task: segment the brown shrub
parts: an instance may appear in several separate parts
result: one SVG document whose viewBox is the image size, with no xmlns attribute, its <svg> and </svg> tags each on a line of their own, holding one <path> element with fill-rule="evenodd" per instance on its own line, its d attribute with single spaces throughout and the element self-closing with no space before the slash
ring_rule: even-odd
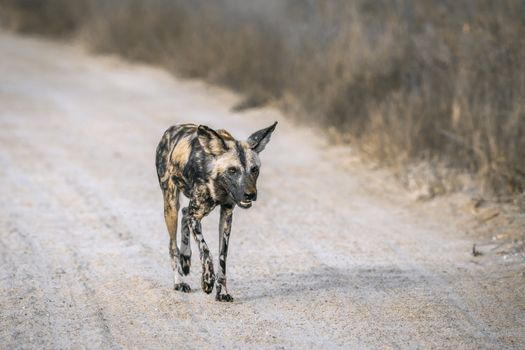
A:
<svg viewBox="0 0 525 350">
<path fill-rule="evenodd" d="M 483 180 L 486 188 L 501 193 L 523 192 L 525 187 L 525 1 L 455 1 L 407 0 L 395 1 L 251 0 L 194 1 L 172 0 L 124 0 L 107 2 L 99 0 L 1 0 L 0 4 L 18 30 L 49 34 L 76 33 L 96 50 L 119 53 L 126 57 L 162 65 L 182 75 L 202 78 L 228 86 L 250 97 L 239 109 L 284 96 L 291 97 L 304 112 L 299 114 L 303 120 L 339 130 L 355 145 L 371 156 L 390 164 L 405 164 L 436 160 L 453 168 L 468 172 Z"/>
</svg>

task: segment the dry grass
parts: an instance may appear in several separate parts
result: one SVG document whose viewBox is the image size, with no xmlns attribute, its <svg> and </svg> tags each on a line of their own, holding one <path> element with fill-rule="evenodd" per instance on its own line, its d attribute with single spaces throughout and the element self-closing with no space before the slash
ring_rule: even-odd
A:
<svg viewBox="0 0 525 350">
<path fill-rule="evenodd" d="M 423 161 L 444 164 L 450 169 L 469 173 L 484 184 L 485 189 L 498 193 L 522 193 L 525 189 L 525 19 L 525 2 L 516 0 L 439 1 L 421 0 L 380 1 L 266 0 L 185 1 L 181 0 L 119 1 L 85 0 L 0 0 L 6 24 L 24 32 L 78 36 L 96 50 L 120 53 L 126 57 L 162 65 L 179 74 L 206 79 L 244 93 L 249 98 L 239 109 L 273 100 L 300 108 L 300 119 L 335 129 L 363 152 L 385 163 L 406 167 Z"/>
</svg>

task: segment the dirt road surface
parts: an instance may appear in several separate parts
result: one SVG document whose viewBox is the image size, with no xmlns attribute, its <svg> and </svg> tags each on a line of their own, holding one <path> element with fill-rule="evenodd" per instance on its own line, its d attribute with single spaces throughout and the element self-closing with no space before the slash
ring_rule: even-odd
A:
<svg viewBox="0 0 525 350">
<path fill-rule="evenodd" d="M 523 266 L 489 257 L 473 258 L 469 253 L 472 242 L 454 227 L 454 219 L 428 209 L 416 211 L 410 201 L 382 194 L 381 182 L 352 165 L 342 166 L 346 151 L 325 146 L 322 139 L 309 130 L 297 128 L 271 108 L 240 113 L 229 112 L 239 96 L 203 83 L 175 79 L 160 69 L 90 55 L 74 46 L 0 33 L 0 349 L 23 348 L 351 348 L 525 348 L 525 298 Z M 235 210 L 228 269 L 229 287 L 234 303 L 219 303 L 199 289 L 200 267 L 195 253 L 190 281 L 194 291 L 185 295 L 172 290 L 172 274 L 168 254 L 168 238 L 163 219 L 162 199 L 154 168 L 154 150 L 164 130 L 175 123 L 194 122 L 227 129 L 240 139 L 278 119 L 280 123 L 271 142 L 261 156 L 263 164 L 259 186 L 259 199 L 251 210 Z M 203 220 L 204 235 L 217 258 L 217 212 Z"/>
</svg>

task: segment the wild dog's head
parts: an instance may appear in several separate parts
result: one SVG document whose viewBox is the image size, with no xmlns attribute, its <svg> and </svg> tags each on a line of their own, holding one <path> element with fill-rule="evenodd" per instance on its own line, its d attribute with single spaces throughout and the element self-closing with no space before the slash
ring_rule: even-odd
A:
<svg viewBox="0 0 525 350">
<path fill-rule="evenodd" d="M 214 130 L 206 126 L 202 125 L 198 127 L 198 136 L 200 144 L 205 152 L 213 156 L 215 161 L 210 164 L 210 178 L 215 189 L 215 192 L 227 197 L 238 205 L 243 208 L 249 208 L 257 198 L 257 192 L 256 183 L 258 178 L 261 165 L 258 154 L 262 152 L 269 141 L 272 133 L 275 129 L 277 121 L 273 125 L 255 132 L 245 141 L 237 141 L 230 134 L 224 130 Z"/>
</svg>

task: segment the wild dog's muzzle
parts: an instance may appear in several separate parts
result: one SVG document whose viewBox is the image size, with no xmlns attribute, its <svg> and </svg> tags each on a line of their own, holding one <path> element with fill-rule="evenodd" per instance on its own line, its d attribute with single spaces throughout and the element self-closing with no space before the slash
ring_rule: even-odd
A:
<svg viewBox="0 0 525 350">
<path fill-rule="evenodd" d="M 238 203 L 240 207 L 246 209 L 251 207 L 252 203 L 252 201 L 256 201 L 257 197 L 257 193 L 255 190 L 254 192 L 244 193 L 244 199 Z"/>
</svg>

